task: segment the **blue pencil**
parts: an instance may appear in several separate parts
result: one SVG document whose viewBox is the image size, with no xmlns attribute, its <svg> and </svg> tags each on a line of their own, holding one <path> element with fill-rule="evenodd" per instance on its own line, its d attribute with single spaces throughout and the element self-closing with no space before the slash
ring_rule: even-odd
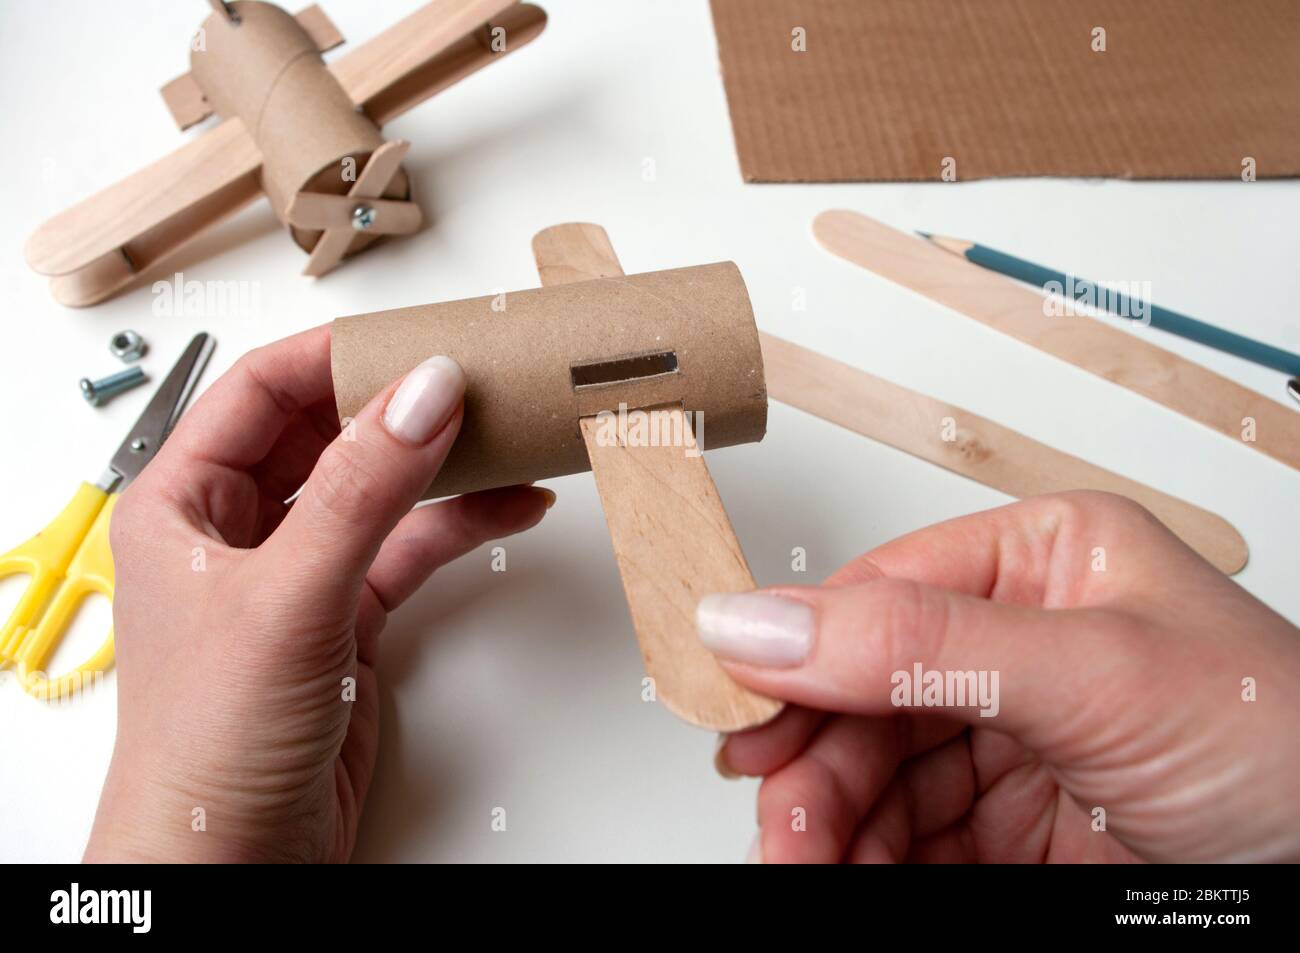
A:
<svg viewBox="0 0 1300 953">
<path fill-rule="evenodd" d="M 1150 326 L 1300 378 L 1300 355 L 1264 343 L 1076 277 L 995 250 L 969 241 L 919 232 L 927 240 L 982 267 L 1133 320 L 1149 320 Z"/>
</svg>

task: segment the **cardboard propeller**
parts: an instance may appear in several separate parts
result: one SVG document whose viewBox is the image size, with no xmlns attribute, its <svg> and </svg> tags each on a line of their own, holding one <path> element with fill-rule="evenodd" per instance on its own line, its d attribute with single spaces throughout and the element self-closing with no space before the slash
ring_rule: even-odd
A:
<svg viewBox="0 0 1300 953">
<path fill-rule="evenodd" d="M 407 234 L 419 228 L 422 217 L 401 164 L 409 143 L 383 140 L 381 126 L 445 88 L 534 39 L 545 27 L 546 15 L 539 7 L 514 0 L 434 0 L 366 43 L 326 65 L 320 55 L 344 40 L 318 5 L 293 15 L 260 0 L 210 0 L 213 9 L 191 44 L 191 71 L 164 86 L 163 99 L 182 130 L 216 114 L 220 123 L 167 156 L 45 222 L 28 240 L 24 255 L 34 271 L 51 276 L 51 293 L 62 305 L 87 306 L 111 297 L 205 230 L 264 194 L 296 243 L 310 254 L 305 274 L 320 276 L 382 236 Z"/>
</svg>

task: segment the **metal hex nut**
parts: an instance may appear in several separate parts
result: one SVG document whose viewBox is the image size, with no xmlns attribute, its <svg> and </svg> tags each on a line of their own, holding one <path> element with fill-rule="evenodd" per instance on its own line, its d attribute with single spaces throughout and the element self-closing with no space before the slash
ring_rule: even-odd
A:
<svg viewBox="0 0 1300 953">
<path fill-rule="evenodd" d="M 124 330 L 113 335 L 109 343 L 111 353 L 125 363 L 131 363 L 140 359 L 147 352 L 147 345 L 143 338 L 136 332 L 132 330 Z"/>
</svg>

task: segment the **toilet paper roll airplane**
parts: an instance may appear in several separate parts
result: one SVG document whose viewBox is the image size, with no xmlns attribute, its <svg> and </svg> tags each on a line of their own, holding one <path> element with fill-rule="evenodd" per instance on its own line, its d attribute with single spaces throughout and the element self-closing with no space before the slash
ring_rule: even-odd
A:
<svg viewBox="0 0 1300 953">
<path fill-rule="evenodd" d="M 695 635 L 694 612 L 702 595 L 754 589 L 754 580 L 702 455 L 704 422 L 709 449 L 762 440 L 766 428 L 767 397 L 759 337 L 744 281 L 734 263 L 726 262 L 625 276 L 601 227 L 573 223 L 544 230 L 532 242 L 543 287 L 496 296 L 424 305 L 339 318 L 331 329 L 334 388 L 341 422 L 349 420 L 380 390 L 431 354 L 448 354 L 464 367 L 468 383 L 461 431 L 428 495 L 442 496 L 593 470 L 638 641 L 658 702 L 692 724 L 720 731 L 737 731 L 769 721 L 783 705 L 736 684 Z"/>
<path fill-rule="evenodd" d="M 342 317 L 331 329 L 334 388 L 340 422 L 346 425 L 372 398 L 431 354 L 448 354 L 463 366 L 468 380 L 462 429 L 427 496 L 451 495 L 592 470 L 596 482 L 646 671 L 654 680 L 657 701 L 688 722 L 719 731 L 739 731 L 773 719 L 783 704 L 738 686 L 699 641 L 694 627 L 695 606 L 704 594 L 753 590 L 755 581 L 700 451 L 756 441 L 766 434 L 768 396 L 1015 496 L 1088 488 L 1120 493 L 1139 501 L 1220 569 L 1234 573 L 1246 563 L 1246 546 L 1234 528 L 1219 516 L 1017 434 L 1005 427 L 757 330 L 744 279 L 730 261 L 626 276 L 603 227 L 571 222 L 541 231 L 532 241 L 542 288 Z M 956 421 L 958 441 L 940 439 L 941 421 Z M 632 426 L 651 421 L 638 440 Z"/>
<path fill-rule="evenodd" d="M 326 65 L 320 55 L 344 41 L 320 7 L 312 5 L 295 16 L 259 0 L 209 0 L 214 9 L 191 42 L 191 71 L 163 86 L 163 99 L 182 130 L 216 114 L 219 124 L 167 156 L 47 221 L 29 238 L 24 252 L 31 268 L 49 277 L 54 298 L 67 306 L 88 306 L 112 296 L 200 233 L 264 194 L 295 242 L 310 255 L 304 273 L 318 277 L 380 238 L 415 232 L 423 219 L 402 164 L 409 143 L 384 139 L 380 127 L 434 94 L 534 39 L 545 27 L 546 15 L 539 7 L 510 0 L 434 0 L 361 46 Z"/>
</svg>

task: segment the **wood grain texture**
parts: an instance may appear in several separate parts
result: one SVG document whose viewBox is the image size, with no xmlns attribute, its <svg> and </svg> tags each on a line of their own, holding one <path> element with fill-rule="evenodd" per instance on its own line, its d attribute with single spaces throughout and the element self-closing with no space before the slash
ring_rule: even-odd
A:
<svg viewBox="0 0 1300 953">
<path fill-rule="evenodd" d="M 1143 505 L 1180 538 L 1221 571 L 1232 575 L 1245 567 L 1249 550 L 1239 532 L 1220 516 L 1041 443 L 973 413 L 900 386 L 771 335 L 760 334 L 770 397 L 1018 498 L 1087 488 L 1122 495 Z M 944 440 L 945 418 L 952 418 L 953 440 Z"/>
<path fill-rule="evenodd" d="M 588 223 L 567 223 L 543 230 L 535 235 L 532 242 L 534 257 L 543 287 L 602 278 L 618 277 L 624 274 L 605 229 L 599 225 Z"/>
<path fill-rule="evenodd" d="M 86 306 L 106 299 L 136 279 L 139 275 L 261 195 L 259 177 L 261 154 L 240 120 L 232 119 L 104 190 L 46 221 L 29 238 L 23 251 L 28 264 L 39 273 L 53 276 L 50 287 L 57 301 L 68 306 Z"/>
<path fill-rule="evenodd" d="M 380 126 L 498 58 L 524 46 L 544 30 L 547 15 L 538 7 L 510 0 L 434 0 L 370 40 L 338 58 L 329 68 L 356 104 Z M 506 47 L 500 53 L 490 49 L 484 28 L 487 23 L 504 28 Z"/>
<path fill-rule="evenodd" d="M 1086 316 L 1049 317 L 1044 314 L 1042 294 L 953 255 L 943 249 L 855 212 L 835 209 L 818 215 L 813 224 L 815 238 L 829 251 L 1022 342 L 1151 399 L 1295 469 L 1300 469 L 1300 413 L 1132 334 Z M 1254 421 L 1254 441 L 1241 440 L 1248 420 Z"/>
<path fill-rule="evenodd" d="M 596 417 L 580 418 L 580 426 L 589 455 L 647 674 L 654 679 L 657 699 L 683 720 L 717 731 L 737 731 L 767 722 L 783 708 L 782 702 L 751 692 L 735 683 L 696 636 L 695 607 L 705 594 L 754 590 L 754 580 L 709 472 L 678 406 L 664 406 L 647 410 L 674 416 L 672 432 L 686 435 L 686 446 L 636 446 L 601 438 L 602 424 Z M 624 274 L 604 229 L 592 224 L 569 224 L 546 229 L 534 238 L 533 251 L 544 286 Z"/>
<path fill-rule="evenodd" d="M 27 264 L 40 273 L 50 275 L 67 274 L 127 245 L 139 235 L 168 221 L 222 188 L 242 179 L 255 179 L 261 163 L 261 154 L 242 122 L 236 119 L 227 121 L 115 185 L 71 207 L 43 224 L 29 238 L 24 248 Z"/>
</svg>

